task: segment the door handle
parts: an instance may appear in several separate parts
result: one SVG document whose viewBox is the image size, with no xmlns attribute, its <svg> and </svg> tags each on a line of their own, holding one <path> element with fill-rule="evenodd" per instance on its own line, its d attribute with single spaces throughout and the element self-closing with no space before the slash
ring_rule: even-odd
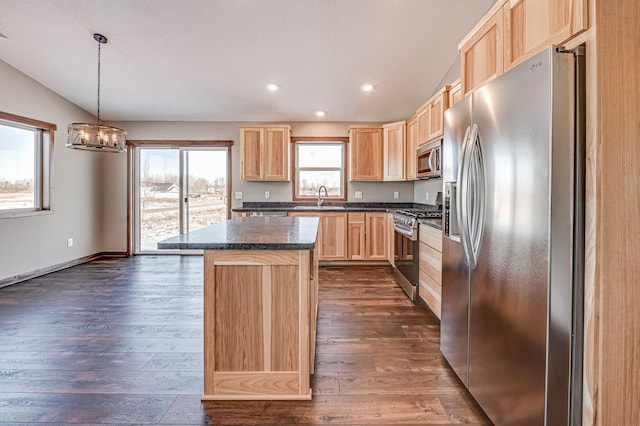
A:
<svg viewBox="0 0 640 426">
<path fill-rule="evenodd" d="M 456 213 L 458 222 L 459 233 L 466 264 L 471 267 L 471 260 L 469 252 L 468 224 L 468 213 L 467 209 L 468 201 L 468 152 L 469 139 L 471 131 L 471 126 L 468 126 L 465 132 L 465 136 L 463 140 L 458 168 L 458 186 L 456 194 L 456 199 L 457 209 Z"/>
</svg>

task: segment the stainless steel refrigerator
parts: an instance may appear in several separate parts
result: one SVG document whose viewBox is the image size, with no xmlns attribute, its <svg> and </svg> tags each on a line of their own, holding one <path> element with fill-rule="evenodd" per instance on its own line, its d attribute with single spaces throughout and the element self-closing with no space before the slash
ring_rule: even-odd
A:
<svg viewBox="0 0 640 426">
<path fill-rule="evenodd" d="M 583 254 L 584 128 L 583 51 L 564 52 L 552 46 L 478 89 L 446 112 L 443 146 L 443 181 L 445 193 L 443 253 L 441 351 L 455 372 L 495 425 L 564 425 L 581 423 L 581 391 Z"/>
</svg>

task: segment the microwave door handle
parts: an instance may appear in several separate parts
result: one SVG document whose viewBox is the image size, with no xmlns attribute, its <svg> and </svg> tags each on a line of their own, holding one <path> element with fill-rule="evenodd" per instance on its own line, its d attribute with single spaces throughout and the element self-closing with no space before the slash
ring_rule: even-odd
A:
<svg viewBox="0 0 640 426">
<path fill-rule="evenodd" d="M 435 150 L 430 150 L 429 153 L 428 161 L 429 173 L 433 173 L 434 169 L 433 161 L 434 151 Z"/>
</svg>

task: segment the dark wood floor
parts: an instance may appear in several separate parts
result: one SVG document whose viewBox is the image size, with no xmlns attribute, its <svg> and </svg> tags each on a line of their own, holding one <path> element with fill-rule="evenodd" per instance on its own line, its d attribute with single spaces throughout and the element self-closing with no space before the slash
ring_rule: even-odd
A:
<svg viewBox="0 0 640 426">
<path fill-rule="evenodd" d="M 246 424 L 489 424 L 439 354 L 439 326 L 436 318 L 425 308 L 412 305 L 393 280 L 389 267 L 321 268 L 316 373 L 313 380 L 313 401 L 291 401 L 199 402 L 202 389 L 202 257 L 140 256 L 126 259 L 99 260 L 0 289 L 0 424 Z"/>
</svg>

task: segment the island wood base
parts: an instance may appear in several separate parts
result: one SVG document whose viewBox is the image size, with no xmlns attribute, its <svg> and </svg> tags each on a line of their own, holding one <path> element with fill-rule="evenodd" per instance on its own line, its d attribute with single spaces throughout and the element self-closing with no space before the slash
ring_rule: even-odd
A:
<svg viewBox="0 0 640 426">
<path fill-rule="evenodd" d="M 313 371 L 317 309 L 317 260 L 314 252 L 307 250 L 205 250 L 204 259 L 204 392 L 201 400 L 311 400 L 310 375 Z"/>
</svg>

